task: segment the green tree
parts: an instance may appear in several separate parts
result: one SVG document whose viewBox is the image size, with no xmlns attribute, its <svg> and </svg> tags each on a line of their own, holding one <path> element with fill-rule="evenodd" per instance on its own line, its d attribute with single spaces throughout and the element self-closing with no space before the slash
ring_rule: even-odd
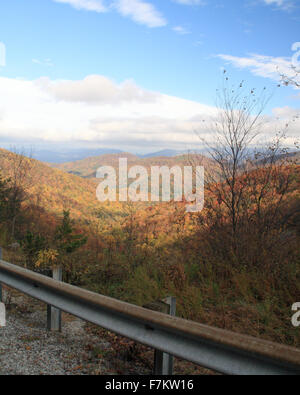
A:
<svg viewBox="0 0 300 395">
<path fill-rule="evenodd" d="M 47 243 L 45 238 L 39 234 L 35 234 L 31 232 L 28 231 L 26 234 L 24 239 L 21 244 L 22 245 L 22 249 L 25 256 L 25 266 L 30 269 L 34 269 L 36 264 L 37 259 L 40 251 L 44 250 L 46 247 Z"/>
<path fill-rule="evenodd" d="M 78 262 L 78 256 L 77 258 L 73 256 L 75 252 L 87 242 L 87 237 L 80 234 L 76 234 L 73 227 L 73 223 L 71 219 L 69 211 L 64 211 L 62 220 L 60 225 L 57 226 L 55 236 L 55 247 L 59 254 L 58 259 L 59 264 L 62 265 L 64 272 L 64 281 L 75 284 L 79 283 L 82 262 Z"/>
<path fill-rule="evenodd" d="M 62 254 L 70 254 L 74 252 L 79 248 L 84 245 L 87 241 L 87 237 L 83 236 L 79 234 L 75 234 L 72 221 L 70 217 L 70 212 L 65 210 L 63 213 L 63 218 L 61 223 L 56 229 L 55 241 L 57 250 Z"/>
</svg>

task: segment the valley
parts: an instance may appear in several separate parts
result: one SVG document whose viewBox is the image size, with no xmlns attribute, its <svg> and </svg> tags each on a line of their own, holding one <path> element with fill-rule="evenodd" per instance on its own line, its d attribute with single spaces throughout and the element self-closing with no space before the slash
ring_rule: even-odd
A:
<svg viewBox="0 0 300 395">
<path fill-rule="evenodd" d="M 96 200 L 94 172 L 101 165 L 117 165 L 120 154 L 88 158 L 83 161 L 54 166 L 23 157 L 10 151 L 0 150 L 0 164 L 2 179 L 9 179 L 12 187 L 24 189 L 15 217 L 4 216 L 1 223 L 1 244 L 4 249 L 4 257 L 9 261 L 37 270 L 41 264 L 46 267 L 55 261 L 64 266 L 64 281 L 141 306 L 169 295 L 176 296 L 178 303 L 177 314 L 181 317 L 295 346 L 299 343 L 299 332 L 290 325 L 291 307 L 299 292 L 299 186 L 299 164 L 276 161 L 271 169 L 262 167 L 245 174 L 243 184 L 243 194 L 252 204 L 240 212 L 237 243 L 232 235 L 231 216 L 220 193 L 226 193 L 226 189 L 219 189 L 218 183 L 207 188 L 205 209 L 199 214 L 186 214 L 184 202 L 168 202 L 157 204 L 122 202 L 100 202 Z M 138 163 L 149 167 L 153 165 L 170 165 L 189 163 L 187 157 L 140 159 L 128 154 L 128 163 L 134 165 Z M 271 176 L 273 187 L 265 190 L 261 188 Z M 10 245 L 17 242 L 17 249 L 11 249 Z M 261 197 L 259 207 L 256 199 L 258 193 Z M 13 220 L 15 233 L 10 233 Z M 70 174 L 76 172 L 81 175 Z"/>
</svg>

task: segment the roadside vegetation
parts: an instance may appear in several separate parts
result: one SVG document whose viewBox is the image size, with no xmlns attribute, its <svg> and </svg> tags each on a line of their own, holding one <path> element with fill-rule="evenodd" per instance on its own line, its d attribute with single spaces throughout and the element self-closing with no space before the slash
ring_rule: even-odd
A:
<svg viewBox="0 0 300 395">
<path fill-rule="evenodd" d="M 300 331 L 291 324 L 291 305 L 300 299 L 300 238 L 299 153 L 287 151 L 283 144 L 287 126 L 278 132 L 272 143 L 266 145 L 256 144 L 262 124 L 262 111 L 268 99 L 264 93 L 257 95 L 253 89 L 246 94 L 242 85 L 233 91 L 224 86 L 219 97 L 219 117 L 215 121 L 216 138 L 213 145 L 208 144 L 209 159 L 194 155 L 184 159 L 200 165 L 204 160 L 211 164 L 206 177 L 204 210 L 197 214 L 186 214 L 184 202 L 173 202 L 153 205 L 141 203 L 100 203 L 96 201 L 94 181 L 54 169 L 17 153 L 0 150 L 1 175 L 0 180 L 0 243 L 4 248 L 4 259 L 22 265 L 32 270 L 40 270 L 56 265 L 63 265 L 64 281 L 141 306 L 172 294 L 177 298 L 177 315 L 195 321 L 299 347 Z M 85 175 L 93 173 L 95 167 L 94 158 L 91 169 L 85 169 Z M 260 148 L 253 151 L 253 145 Z M 67 172 L 73 171 L 67 165 Z"/>
</svg>

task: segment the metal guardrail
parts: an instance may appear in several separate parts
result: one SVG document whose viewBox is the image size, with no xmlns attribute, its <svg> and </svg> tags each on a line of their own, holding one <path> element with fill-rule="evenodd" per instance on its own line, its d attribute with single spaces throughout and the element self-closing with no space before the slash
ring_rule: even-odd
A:
<svg viewBox="0 0 300 395">
<path fill-rule="evenodd" d="M 25 269 L 0 260 L 0 282 L 73 315 L 143 344 L 224 374 L 253 375 L 267 375 L 300 374 L 300 349 L 293 348 L 251 337 L 216 328 L 149 310 L 88 291 L 65 283 L 60 282 Z"/>
</svg>

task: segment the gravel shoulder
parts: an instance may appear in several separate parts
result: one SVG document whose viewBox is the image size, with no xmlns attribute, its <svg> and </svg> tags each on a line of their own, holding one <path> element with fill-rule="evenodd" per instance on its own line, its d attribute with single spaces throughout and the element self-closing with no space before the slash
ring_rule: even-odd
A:
<svg viewBox="0 0 300 395">
<path fill-rule="evenodd" d="M 94 352 L 95 348 L 104 352 L 111 345 L 104 340 L 85 332 L 84 328 L 85 324 L 82 320 L 63 314 L 63 326 L 62 333 L 55 333 L 46 331 L 46 311 L 45 306 L 27 297 L 15 294 L 7 306 L 6 327 L 0 328 L 0 375 L 68 375 L 113 374 L 105 360 L 99 358 Z"/>
<path fill-rule="evenodd" d="M 151 375 L 153 368 L 154 351 L 150 348 L 136 343 L 128 339 L 119 336 L 67 314 L 62 314 L 62 333 L 50 332 L 46 330 L 46 305 L 36 300 L 14 291 L 5 291 L 4 300 L 7 308 L 6 317 L 6 327 L 0 327 L 0 375 L 146 375 Z M 214 373 L 189 362 L 175 359 L 174 371 L 175 375 L 189 374 L 193 375 L 214 374 Z"/>
</svg>

